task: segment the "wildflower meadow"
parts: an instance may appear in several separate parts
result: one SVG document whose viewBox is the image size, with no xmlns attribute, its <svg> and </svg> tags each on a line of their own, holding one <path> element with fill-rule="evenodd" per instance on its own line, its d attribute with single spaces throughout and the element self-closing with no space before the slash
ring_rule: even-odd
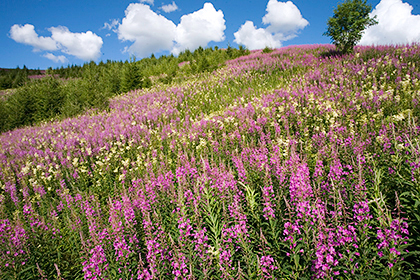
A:
<svg viewBox="0 0 420 280">
<path fill-rule="evenodd" d="M 167 84 L 160 83 L 111 98 L 105 111 L 90 111 L 80 116 L 5 132 L 0 135 L 0 279 L 377 279 L 414 279 L 420 276 L 420 151 L 420 44 L 394 46 L 356 47 L 353 54 L 335 56 L 333 45 L 306 45 L 259 51 L 228 61 L 225 66 L 213 71 L 193 74 Z"/>
</svg>

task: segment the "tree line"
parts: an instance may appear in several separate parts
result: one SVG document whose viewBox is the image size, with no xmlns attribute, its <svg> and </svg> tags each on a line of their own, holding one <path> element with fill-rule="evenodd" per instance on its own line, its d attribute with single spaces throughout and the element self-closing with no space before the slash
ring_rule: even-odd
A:
<svg viewBox="0 0 420 280">
<path fill-rule="evenodd" d="M 34 70 L 35 69 L 29 69 L 24 65 L 22 69 L 18 66 L 18 67 L 14 69 L 0 68 L 0 90 L 2 90 L 19 87 L 26 83 L 30 77 L 30 76 L 35 75 L 42 75 L 43 73 L 42 71 L 38 69 Z"/>
<path fill-rule="evenodd" d="M 13 92 L 0 98 L 0 132 L 11 130 L 19 127 L 37 124 L 49 120 L 75 116 L 84 112 L 89 109 L 95 109 L 102 110 L 106 109 L 110 98 L 122 93 L 137 89 L 146 88 L 156 83 L 162 83 L 166 84 L 183 79 L 187 76 L 217 69 L 223 65 L 225 61 L 244 55 L 249 51 L 242 47 L 238 49 L 230 47 L 226 49 L 200 47 L 192 52 L 188 50 L 181 53 L 176 57 L 172 55 L 163 55 L 158 58 L 153 55 L 137 61 L 135 57 L 125 61 L 109 61 L 96 63 L 92 61 L 81 66 L 74 65 L 54 69 L 50 68 L 45 71 L 44 77 L 37 79 L 26 79 L 13 90 Z"/>
</svg>

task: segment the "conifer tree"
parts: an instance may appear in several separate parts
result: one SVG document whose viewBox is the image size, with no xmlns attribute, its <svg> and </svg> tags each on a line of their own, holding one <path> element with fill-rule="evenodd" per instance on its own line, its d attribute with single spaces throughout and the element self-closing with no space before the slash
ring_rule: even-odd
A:
<svg viewBox="0 0 420 280">
<path fill-rule="evenodd" d="M 123 67 L 122 71 L 121 82 L 121 88 L 122 92 L 127 92 L 135 89 L 142 88 L 142 83 L 143 77 L 139 67 L 135 60 L 136 59 L 130 59 L 130 62 L 126 62 Z"/>
</svg>

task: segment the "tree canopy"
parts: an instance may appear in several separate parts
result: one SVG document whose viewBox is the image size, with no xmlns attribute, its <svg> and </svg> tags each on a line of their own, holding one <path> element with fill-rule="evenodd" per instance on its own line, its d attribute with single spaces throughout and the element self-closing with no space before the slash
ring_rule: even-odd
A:
<svg viewBox="0 0 420 280">
<path fill-rule="evenodd" d="M 343 3 L 338 5 L 334 11 L 334 15 L 330 17 L 327 23 L 328 29 L 323 35 L 331 37 L 333 43 L 341 53 L 347 53 L 352 52 L 353 48 L 360 40 L 362 38 L 363 32 L 367 27 L 377 24 L 376 17 L 371 18 L 369 14 L 373 7 L 364 0 L 347 0 Z"/>
</svg>

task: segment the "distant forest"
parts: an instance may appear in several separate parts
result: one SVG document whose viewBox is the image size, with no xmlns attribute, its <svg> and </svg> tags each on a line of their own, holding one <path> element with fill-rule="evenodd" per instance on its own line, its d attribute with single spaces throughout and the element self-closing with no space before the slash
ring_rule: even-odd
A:
<svg viewBox="0 0 420 280">
<path fill-rule="evenodd" d="M 97 109 L 102 110 L 107 108 L 109 99 L 119 94 L 136 89 L 147 88 L 157 83 L 168 84 L 174 81 L 182 81 L 185 77 L 199 73 L 213 71 L 223 66 L 226 61 L 247 54 L 248 50 L 242 47 L 238 49 L 230 47 L 226 49 L 200 47 L 193 52 L 187 50 L 181 53 L 176 57 L 172 55 L 166 55 L 156 58 L 153 54 L 149 57 L 137 61 L 135 57 L 125 61 L 109 61 L 96 63 L 92 61 L 81 66 L 73 65 L 53 69 L 39 70 L 30 70 L 26 68 L 6 69 L 1 69 L 0 74 L 0 102 L 0 132 L 11 130 L 19 127 L 37 124 L 44 121 L 75 116 L 80 114 L 89 109 Z"/>
<path fill-rule="evenodd" d="M 22 69 L 18 67 L 14 69 L 0 68 L 0 90 L 8 89 L 13 88 L 19 87 L 25 84 L 31 77 L 32 76 L 42 75 L 46 72 L 42 70 L 33 70 L 29 69 L 24 65 Z"/>
</svg>

